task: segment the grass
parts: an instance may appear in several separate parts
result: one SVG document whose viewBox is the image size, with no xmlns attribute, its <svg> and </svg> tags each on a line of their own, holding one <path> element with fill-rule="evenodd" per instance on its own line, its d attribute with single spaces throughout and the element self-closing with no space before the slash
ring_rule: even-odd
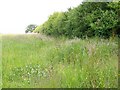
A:
<svg viewBox="0 0 120 90">
<path fill-rule="evenodd" d="M 43 35 L 33 34 L 35 35 L 3 35 L 2 38 L 2 71 L 3 69 L 2 76 L 3 86 L 1 87 L 8 88 L 99 88 L 117 88 L 118 86 L 118 55 L 117 57 L 118 51 L 118 43 L 117 39 L 113 40 L 106 40 L 97 38 L 89 39 L 81 40 L 83 39 L 66 39 L 64 38 L 58 39 L 47 37 Z"/>
<path fill-rule="evenodd" d="M 0 90 L 2 87 L 2 35 L 0 33 Z"/>
</svg>

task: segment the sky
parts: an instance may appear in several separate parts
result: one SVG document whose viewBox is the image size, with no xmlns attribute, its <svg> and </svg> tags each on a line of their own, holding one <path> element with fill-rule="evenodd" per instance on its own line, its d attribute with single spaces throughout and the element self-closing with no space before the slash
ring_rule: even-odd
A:
<svg viewBox="0 0 120 90">
<path fill-rule="evenodd" d="M 59 11 L 65 11 L 70 7 L 75 7 L 79 5 L 84 0 L 0 0 L 0 33 L 5 34 L 19 33 L 23 33 L 25 32 L 25 28 L 30 24 L 34 24 L 39 25 L 43 24 L 53 12 L 57 11 L 61 12 Z"/>
</svg>

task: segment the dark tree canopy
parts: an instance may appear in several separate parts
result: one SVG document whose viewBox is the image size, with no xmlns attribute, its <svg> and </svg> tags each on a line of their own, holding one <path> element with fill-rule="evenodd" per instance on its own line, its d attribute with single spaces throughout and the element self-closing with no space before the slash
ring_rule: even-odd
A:
<svg viewBox="0 0 120 90">
<path fill-rule="evenodd" d="M 25 32 L 25 33 L 32 32 L 34 31 L 37 26 L 38 25 L 32 24 L 31 24 L 27 26 Z"/>
</svg>

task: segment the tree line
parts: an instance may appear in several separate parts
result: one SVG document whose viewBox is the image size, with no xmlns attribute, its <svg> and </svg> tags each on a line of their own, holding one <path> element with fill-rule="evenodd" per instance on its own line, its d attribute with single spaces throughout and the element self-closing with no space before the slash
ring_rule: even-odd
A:
<svg viewBox="0 0 120 90">
<path fill-rule="evenodd" d="M 55 12 L 51 15 L 49 16 L 48 20 L 41 25 L 38 26 L 34 31 L 34 32 L 41 33 L 41 32 L 47 34 L 47 35 L 51 35 L 56 37 L 57 36 L 65 36 L 71 38 L 77 37 L 79 38 L 92 37 L 96 36 L 106 38 L 113 37 L 117 35 L 119 36 L 120 34 L 120 16 L 119 18 L 120 12 L 120 2 L 84 2 L 78 6 L 73 8 L 69 8 L 67 11 L 63 12 Z"/>
</svg>

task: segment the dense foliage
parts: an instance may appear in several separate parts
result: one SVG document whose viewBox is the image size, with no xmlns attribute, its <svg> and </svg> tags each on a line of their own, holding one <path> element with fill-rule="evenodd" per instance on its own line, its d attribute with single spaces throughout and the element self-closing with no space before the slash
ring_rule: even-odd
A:
<svg viewBox="0 0 120 90">
<path fill-rule="evenodd" d="M 77 7 L 73 8 L 69 8 L 68 11 L 64 12 L 56 12 L 52 14 L 49 18 L 44 24 L 39 26 L 39 27 L 34 31 L 39 33 L 41 31 L 46 34 L 49 35 L 55 36 L 59 36 L 63 35 L 71 38 L 76 37 L 82 38 L 87 37 L 91 37 L 96 36 L 106 38 L 110 38 L 108 37 L 118 35 L 120 34 L 119 29 L 120 26 L 119 25 L 118 14 L 120 9 L 119 2 L 84 2 Z"/>
</svg>

